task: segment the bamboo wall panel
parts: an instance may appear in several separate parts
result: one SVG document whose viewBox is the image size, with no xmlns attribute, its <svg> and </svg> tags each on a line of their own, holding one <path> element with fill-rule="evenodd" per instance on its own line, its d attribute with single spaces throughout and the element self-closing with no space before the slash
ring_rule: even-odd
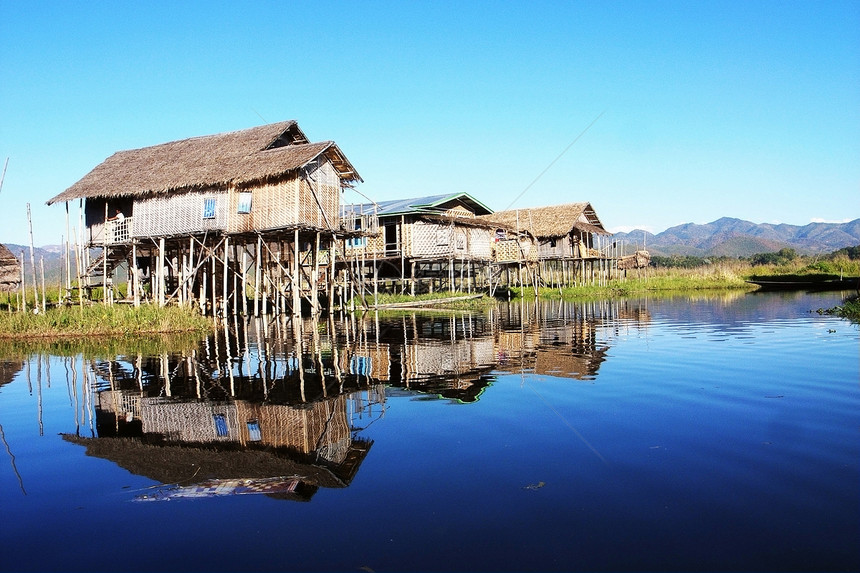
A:
<svg viewBox="0 0 860 573">
<path fill-rule="evenodd" d="M 388 381 L 390 368 L 390 357 L 388 344 L 367 343 L 357 344 L 353 347 L 343 351 L 340 356 L 339 369 L 343 372 L 359 376 L 365 376 L 377 381 Z"/>
<path fill-rule="evenodd" d="M 338 228 L 339 221 L 340 180 L 334 168 L 328 160 L 318 161 L 319 162 L 308 167 L 307 176 L 301 180 L 301 188 L 299 205 L 300 209 L 299 216 L 302 224 L 309 224 L 318 228 Z"/>
<path fill-rule="evenodd" d="M 311 453 L 321 446 L 331 442 L 337 443 L 350 436 L 346 411 L 346 396 L 340 395 L 330 399 L 297 407 L 287 405 L 261 404 L 241 401 L 237 403 L 240 426 L 240 441 L 244 444 L 253 441 L 261 444 L 279 447 L 288 447 L 304 453 Z M 248 422 L 256 422 L 260 432 L 260 440 L 253 440 L 248 428 Z"/>
<path fill-rule="evenodd" d="M 230 191 L 229 218 L 229 232 L 248 232 L 258 230 L 266 230 L 286 227 L 298 223 L 298 212 L 296 201 L 299 185 L 297 179 L 291 178 L 279 182 L 246 189 L 242 191 L 252 193 L 252 197 L 250 213 L 244 214 L 238 213 L 240 192 L 234 189 Z"/>
<path fill-rule="evenodd" d="M 403 351 L 403 364 L 406 369 L 406 379 L 420 379 L 428 376 L 445 375 L 462 375 L 495 363 L 495 351 L 494 340 L 490 338 L 483 339 L 458 340 L 449 344 L 441 344 L 431 341 L 418 341 L 405 347 Z"/>
<path fill-rule="evenodd" d="M 468 229 L 469 235 L 469 255 L 475 258 L 487 260 L 491 259 L 492 255 L 492 247 L 494 240 L 494 232 L 490 229 L 473 227 Z"/>
<path fill-rule="evenodd" d="M 239 426 L 235 404 L 207 402 L 178 402 L 166 401 L 160 398 L 144 398 L 141 402 L 141 417 L 144 433 L 156 433 L 164 435 L 168 441 L 198 442 L 239 441 Z M 227 431 L 219 435 L 218 427 L 219 421 L 215 416 L 223 416 L 222 430 L 226 426 Z"/>
<path fill-rule="evenodd" d="M 153 196 L 137 201 L 134 207 L 134 223 L 131 235 L 136 238 L 158 237 L 191 233 L 198 233 L 208 230 L 225 230 L 227 226 L 226 212 L 228 205 L 228 195 L 226 191 L 209 190 Z M 207 199 L 215 201 L 214 218 L 204 218 L 204 207 Z"/>
<path fill-rule="evenodd" d="M 453 242 L 454 238 L 453 228 L 449 225 L 440 225 L 421 221 L 417 221 L 408 225 L 411 229 L 411 237 L 409 255 L 416 258 L 421 257 L 442 257 L 450 255 L 454 252 Z"/>
</svg>

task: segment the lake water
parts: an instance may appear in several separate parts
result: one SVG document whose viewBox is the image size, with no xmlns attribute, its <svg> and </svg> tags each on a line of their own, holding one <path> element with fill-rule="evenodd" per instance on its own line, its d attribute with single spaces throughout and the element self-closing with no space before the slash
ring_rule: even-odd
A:
<svg viewBox="0 0 860 573">
<path fill-rule="evenodd" d="M 812 311 L 840 304 L 842 293 L 711 294 L 589 303 L 509 304 L 478 314 L 433 312 L 373 315 L 345 320 L 228 322 L 219 336 L 203 341 L 177 339 L 107 344 L 93 340 L 36 347 L 8 342 L 0 344 L 0 501 L 0 568 L 4 571 L 345 571 L 860 570 L 860 335 L 856 324 Z"/>
</svg>

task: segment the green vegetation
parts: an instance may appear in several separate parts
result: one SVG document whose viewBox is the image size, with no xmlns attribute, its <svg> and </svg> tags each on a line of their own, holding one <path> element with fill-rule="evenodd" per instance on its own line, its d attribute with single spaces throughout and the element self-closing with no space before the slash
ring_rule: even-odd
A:
<svg viewBox="0 0 860 573">
<path fill-rule="evenodd" d="M 842 305 L 829 309 L 819 309 L 817 313 L 837 316 L 849 319 L 854 322 L 860 322 L 860 296 L 856 295 L 852 295 L 845 300 Z"/>
<path fill-rule="evenodd" d="M 746 281 L 753 278 L 764 278 L 778 275 L 807 278 L 833 279 L 843 276 L 860 276 L 860 246 L 837 250 L 827 255 L 811 256 L 799 255 L 794 249 L 786 248 L 774 253 L 759 253 L 746 258 L 718 257 L 707 258 L 677 255 L 669 257 L 653 256 L 647 274 L 643 268 L 638 277 L 633 270 L 625 280 L 611 280 L 605 285 L 586 285 L 559 289 L 544 287 L 539 289 L 539 297 L 546 299 L 590 299 L 638 295 L 643 294 L 721 289 L 752 290 L 757 288 Z M 534 297 L 533 287 L 511 288 L 514 297 Z"/>
<path fill-rule="evenodd" d="M 143 305 L 137 308 L 124 305 L 107 306 L 95 304 L 84 306 L 64 306 L 52 308 L 43 313 L 26 313 L 12 312 L 0 313 L 0 338 L 29 337 L 57 338 L 62 337 L 129 336 L 152 333 L 187 332 L 205 332 L 212 329 L 212 322 L 191 309 L 176 307 L 160 307 L 153 305 Z"/>
</svg>

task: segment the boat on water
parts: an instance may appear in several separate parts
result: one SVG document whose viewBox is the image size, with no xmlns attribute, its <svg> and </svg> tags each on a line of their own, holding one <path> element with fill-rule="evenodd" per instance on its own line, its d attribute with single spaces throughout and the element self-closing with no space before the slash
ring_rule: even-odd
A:
<svg viewBox="0 0 860 573">
<path fill-rule="evenodd" d="M 835 277 L 831 275 L 811 275 L 807 276 L 797 275 L 775 275 L 766 277 L 756 277 L 746 280 L 746 282 L 757 285 L 760 290 L 792 290 L 823 291 L 860 289 L 860 277 Z"/>
</svg>

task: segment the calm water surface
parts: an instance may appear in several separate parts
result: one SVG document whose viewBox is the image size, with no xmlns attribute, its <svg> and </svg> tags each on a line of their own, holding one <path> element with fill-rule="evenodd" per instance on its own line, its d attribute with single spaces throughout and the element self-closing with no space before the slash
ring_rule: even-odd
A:
<svg viewBox="0 0 860 573">
<path fill-rule="evenodd" d="M 611 570 L 860 570 L 860 370 L 858 325 L 811 311 L 841 303 L 841 293 L 776 293 L 680 296 L 668 299 L 508 305 L 480 314 L 410 313 L 318 322 L 230 321 L 219 335 L 203 341 L 174 340 L 121 344 L 0 345 L 0 501 L 0 569 L 7 571 L 338 570 L 342 571 Z"/>
</svg>

